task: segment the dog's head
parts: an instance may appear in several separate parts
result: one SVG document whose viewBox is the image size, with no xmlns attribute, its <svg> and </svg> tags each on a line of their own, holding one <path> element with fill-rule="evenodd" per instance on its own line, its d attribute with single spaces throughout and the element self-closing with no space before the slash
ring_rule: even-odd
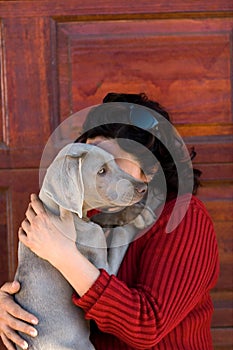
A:
<svg viewBox="0 0 233 350">
<path fill-rule="evenodd" d="M 94 208 L 106 208 L 125 207 L 133 204 L 141 200 L 147 189 L 147 185 L 143 182 L 137 180 L 119 168 L 111 154 L 102 149 L 97 146 L 79 143 L 74 143 L 66 146 L 60 151 L 49 167 L 45 176 L 42 188 L 45 194 L 51 198 L 57 205 L 63 208 L 76 213 L 81 217 L 84 211 Z"/>
</svg>

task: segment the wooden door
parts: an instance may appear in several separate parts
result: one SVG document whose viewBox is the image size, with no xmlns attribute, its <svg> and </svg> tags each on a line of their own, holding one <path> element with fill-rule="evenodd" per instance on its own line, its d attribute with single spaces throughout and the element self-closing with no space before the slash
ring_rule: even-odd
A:
<svg viewBox="0 0 233 350">
<path fill-rule="evenodd" d="M 215 350 L 233 349 L 232 313 L 232 173 L 232 53 L 233 3 L 229 0 L 170 2 L 162 0 L 157 1 L 109 0 L 64 1 L 58 0 L 37 0 L 13 1 L 0 1 L 0 74 L 1 78 L 0 157 L 0 237 L 0 284 L 13 278 L 17 262 L 17 229 L 23 218 L 31 192 L 39 192 L 38 169 L 43 148 L 51 132 L 72 113 L 86 107 L 100 102 L 107 92 L 145 92 L 165 106 L 170 111 L 173 121 L 189 146 L 195 145 L 197 153 L 196 164 L 203 172 L 203 185 L 199 193 L 213 218 L 218 238 L 221 263 L 221 271 L 219 281 L 212 294 L 215 306 L 212 328 Z"/>
</svg>

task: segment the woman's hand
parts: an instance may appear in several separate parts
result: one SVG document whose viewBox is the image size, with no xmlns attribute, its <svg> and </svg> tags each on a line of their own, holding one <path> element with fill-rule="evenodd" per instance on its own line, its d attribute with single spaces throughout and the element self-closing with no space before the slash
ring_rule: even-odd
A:
<svg viewBox="0 0 233 350">
<path fill-rule="evenodd" d="M 80 296 L 84 294 L 96 280 L 100 274 L 99 270 L 78 251 L 75 243 L 76 233 L 74 224 L 72 218 L 72 213 L 65 212 L 61 213 L 61 218 L 47 213 L 44 208 L 42 203 L 35 194 L 31 194 L 31 201 L 26 212 L 26 218 L 22 223 L 21 227 L 19 230 L 19 240 L 37 255 L 42 258 L 49 261 L 53 266 L 59 270 Z"/>
<path fill-rule="evenodd" d="M 20 241 L 37 255 L 42 258 L 49 261 L 53 265 L 59 256 L 64 254 L 64 249 L 68 246 L 75 243 L 64 235 L 67 233 L 63 231 L 70 229 L 69 228 L 64 219 L 64 223 L 59 217 L 53 215 L 49 215 L 45 210 L 42 203 L 35 194 L 31 194 L 31 201 L 26 212 L 26 219 L 22 223 L 18 233 Z"/>
<path fill-rule="evenodd" d="M 37 318 L 31 314 L 21 308 L 13 299 L 13 295 L 20 290 L 20 284 L 15 281 L 11 283 L 5 283 L 0 289 L 0 334 L 3 342 L 7 349 L 10 350 L 16 349 L 14 345 L 15 343 L 23 349 L 27 349 L 28 346 L 26 342 L 18 335 L 16 331 L 22 332 L 31 336 L 37 336 L 37 330 L 28 324 L 37 324 L 38 322 Z"/>
</svg>

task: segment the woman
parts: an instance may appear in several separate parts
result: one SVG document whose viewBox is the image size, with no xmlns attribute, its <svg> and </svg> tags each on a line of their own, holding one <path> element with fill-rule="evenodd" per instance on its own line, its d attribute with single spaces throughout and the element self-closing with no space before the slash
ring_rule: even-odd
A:
<svg viewBox="0 0 233 350">
<path fill-rule="evenodd" d="M 157 220 L 149 230 L 130 244 L 117 275 L 112 277 L 105 270 L 99 270 L 83 257 L 77 250 L 74 244 L 68 240 L 53 226 L 36 195 L 31 195 L 31 202 L 26 213 L 26 217 L 19 230 L 19 239 L 39 256 L 47 260 L 59 270 L 70 283 L 76 292 L 73 297 L 73 302 L 84 310 L 85 317 L 91 320 L 91 340 L 97 350 L 156 349 L 190 350 L 194 349 L 207 350 L 213 349 L 210 331 L 210 325 L 213 308 L 209 293 L 216 282 L 219 268 L 217 245 L 212 222 L 204 206 L 195 196 L 189 197 L 190 185 L 194 195 L 199 185 L 199 170 L 192 171 L 189 163 L 182 155 L 182 147 L 173 133 L 167 134 L 168 130 L 163 122 L 170 120 L 167 112 L 156 102 L 150 100 L 143 94 L 121 94 L 109 93 L 102 102 L 125 102 L 151 108 L 154 120 L 150 127 L 141 124 L 141 118 L 131 119 L 132 115 L 136 115 L 136 110 L 130 107 L 126 116 L 130 122 L 124 123 L 115 122 L 116 114 L 111 120 L 107 105 L 102 105 L 89 114 L 83 129 L 83 134 L 75 141 L 96 144 L 113 154 L 119 166 L 134 177 L 144 181 L 151 181 L 155 187 L 159 188 L 163 172 L 166 182 L 167 190 L 165 203 Z M 3 342 L 9 350 L 14 349 L 14 342 L 25 349 L 28 345 L 17 335 L 16 330 L 36 336 L 36 330 L 32 325 L 38 322 L 35 316 L 29 314 L 14 303 L 12 296 L 21 288 L 17 282 L 3 284 L 0 295 L 0 329 Z M 132 147 L 130 142 L 123 142 L 131 139 L 148 148 L 158 161 L 159 165 L 151 162 L 144 154 L 142 147 Z M 176 207 L 172 230 L 167 234 L 167 226 L 174 208 Z M 147 109 L 143 120 L 150 118 Z M 188 199 L 189 204 L 184 213 L 183 209 Z"/>
</svg>

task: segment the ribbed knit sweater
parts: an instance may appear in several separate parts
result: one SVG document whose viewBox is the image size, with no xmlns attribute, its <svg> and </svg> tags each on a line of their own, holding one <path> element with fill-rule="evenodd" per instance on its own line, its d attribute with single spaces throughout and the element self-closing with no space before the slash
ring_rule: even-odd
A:
<svg viewBox="0 0 233 350">
<path fill-rule="evenodd" d="M 73 296 L 73 302 L 84 310 L 85 317 L 91 320 L 91 340 L 97 350 L 125 350 L 136 349 L 171 350 L 213 350 L 210 329 L 213 307 L 209 292 L 216 282 L 219 270 L 218 252 L 216 238 L 212 221 L 204 206 L 197 198 L 193 196 L 186 214 L 178 226 L 170 233 L 166 233 L 166 226 L 174 205 L 174 200 L 166 204 L 158 220 L 149 231 L 130 244 L 117 276 L 109 275 L 105 270 L 101 270 L 100 276 L 89 290 L 80 299 L 77 294 Z M 178 219 L 182 211 L 182 198 L 176 212 L 176 219 Z"/>
</svg>

